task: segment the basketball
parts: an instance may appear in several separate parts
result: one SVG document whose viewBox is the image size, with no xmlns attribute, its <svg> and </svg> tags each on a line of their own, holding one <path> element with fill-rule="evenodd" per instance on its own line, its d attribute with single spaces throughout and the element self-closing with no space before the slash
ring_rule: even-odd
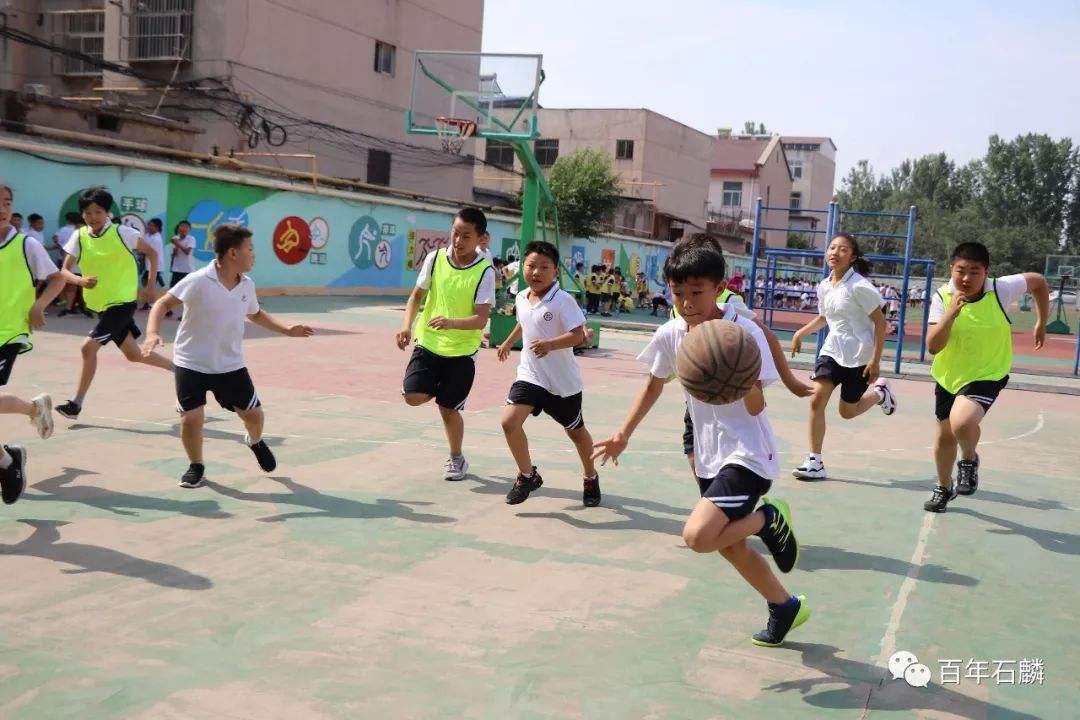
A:
<svg viewBox="0 0 1080 720">
<path fill-rule="evenodd" d="M 682 341 L 676 357 L 676 372 L 683 386 L 690 395 L 702 402 L 717 405 L 729 404 L 742 399 L 751 389 L 758 378 L 761 366 L 761 356 L 756 342 L 748 331 L 734 322 L 727 320 L 711 320 L 693 328 Z"/>
</svg>

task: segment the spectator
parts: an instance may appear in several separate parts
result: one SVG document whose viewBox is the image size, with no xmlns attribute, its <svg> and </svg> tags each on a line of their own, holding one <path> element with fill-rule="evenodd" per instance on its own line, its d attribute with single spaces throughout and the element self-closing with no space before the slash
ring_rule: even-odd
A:
<svg viewBox="0 0 1080 720">
<path fill-rule="evenodd" d="M 21 213 L 12 213 L 10 217 L 9 223 L 11 227 L 15 228 L 16 233 L 22 232 L 23 221 L 23 217 Z"/>
</svg>

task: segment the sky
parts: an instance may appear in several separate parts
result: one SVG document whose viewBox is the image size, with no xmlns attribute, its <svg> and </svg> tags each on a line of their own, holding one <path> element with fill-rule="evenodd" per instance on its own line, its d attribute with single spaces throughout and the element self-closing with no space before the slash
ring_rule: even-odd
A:
<svg viewBox="0 0 1080 720">
<path fill-rule="evenodd" d="M 1080 141 L 1080 0 L 1028 0 L 1021 2 L 908 1 L 904 2 L 835 2 L 828 0 L 732 2 L 725 0 L 532 0 L 485 0 L 483 51 L 543 53 L 546 78 L 539 97 L 544 107 L 646 107 L 711 135 L 722 126 L 741 131 L 745 120 L 763 121 L 771 133 L 830 136 L 838 147 L 837 183 L 858 160 L 865 159 L 881 174 L 908 158 L 943 151 L 960 163 L 984 155 L 991 133 L 1007 138 L 1033 131 Z"/>
</svg>

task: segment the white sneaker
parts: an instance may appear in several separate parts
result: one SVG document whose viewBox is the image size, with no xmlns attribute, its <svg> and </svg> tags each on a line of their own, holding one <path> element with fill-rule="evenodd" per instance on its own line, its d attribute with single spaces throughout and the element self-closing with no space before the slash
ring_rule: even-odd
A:
<svg viewBox="0 0 1080 720">
<path fill-rule="evenodd" d="M 882 408 L 884 415 L 890 415 L 894 413 L 897 407 L 897 400 L 886 379 L 879 378 L 875 381 L 874 386 L 881 396 L 878 405 Z"/>
<path fill-rule="evenodd" d="M 801 480 L 813 480 L 826 478 L 826 471 L 822 460 L 808 456 L 801 465 L 792 471 L 794 477 Z"/>
<path fill-rule="evenodd" d="M 52 414 L 53 407 L 51 396 L 47 394 L 40 394 L 32 399 L 32 403 L 34 407 L 34 415 L 31 416 L 30 421 L 35 427 L 39 435 L 43 439 L 47 439 L 53 434 L 54 428 L 54 422 Z"/>
<path fill-rule="evenodd" d="M 444 467 L 444 479 L 450 481 L 459 481 L 464 479 L 469 468 L 469 464 L 463 455 L 456 458 L 448 458 Z"/>
</svg>

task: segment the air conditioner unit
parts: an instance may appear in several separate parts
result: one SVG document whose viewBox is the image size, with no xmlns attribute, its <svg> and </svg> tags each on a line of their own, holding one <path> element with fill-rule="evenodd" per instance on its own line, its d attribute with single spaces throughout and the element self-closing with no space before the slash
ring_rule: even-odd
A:
<svg viewBox="0 0 1080 720">
<path fill-rule="evenodd" d="M 51 96 L 51 89 L 49 85 L 40 83 L 25 83 L 22 90 L 24 95 L 36 97 L 47 97 Z"/>
</svg>

